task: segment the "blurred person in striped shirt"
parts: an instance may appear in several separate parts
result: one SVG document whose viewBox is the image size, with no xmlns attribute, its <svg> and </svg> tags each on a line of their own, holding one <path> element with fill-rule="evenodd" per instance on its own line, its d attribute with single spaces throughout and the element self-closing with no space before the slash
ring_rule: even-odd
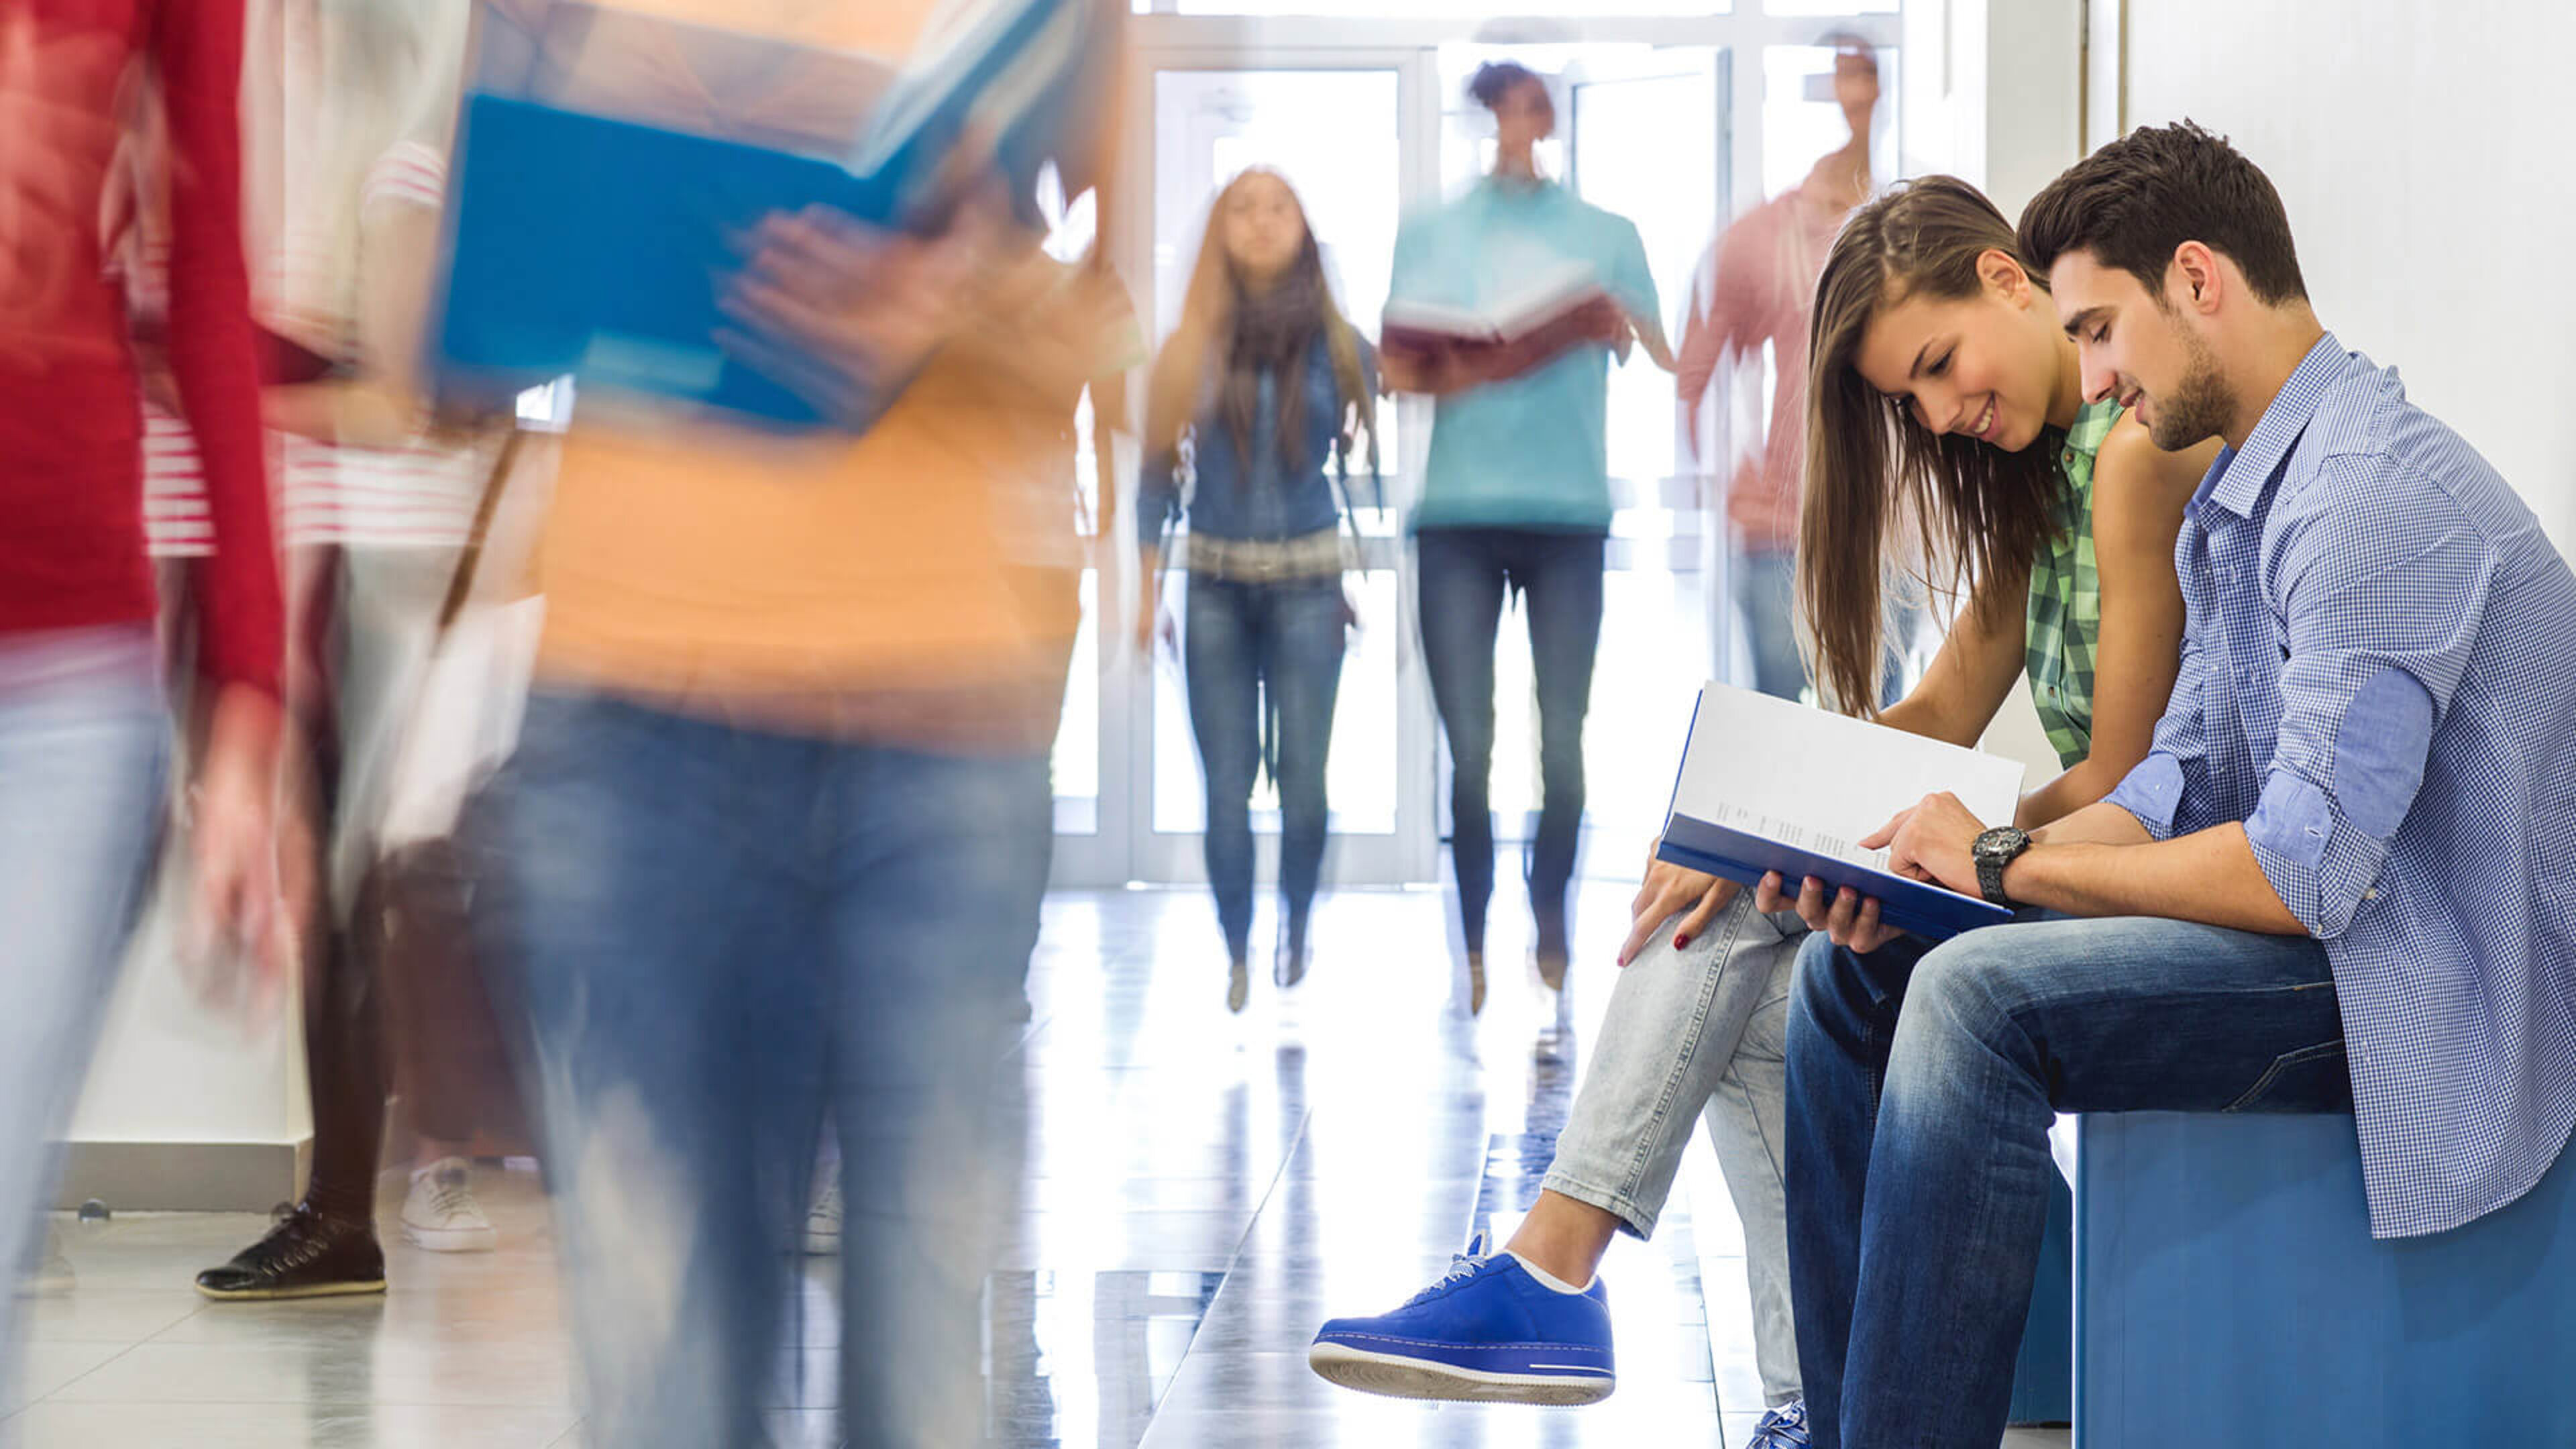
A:
<svg viewBox="0 0 2576 1449">
<path fill-rule="evenodd" d="M 488 1008 L 470 971 L 414 948 L 398 954 L 389 903 L 345 857 L 368 850 L 374 794 L 354 787 L 383 773 L 403 732 L 440 600 L 467 537 L 493 443 L 432 426 L 417 373 L 435 281 L 448 145 L 462 72 L 467 11 L 441 0 L 286 0 L 253 16 L 257 78 L 247 89 L 265 231 L 255 310 L 276 351 L 310 354 L 305 377 L 271 377 L 262 402 L 278 474 L 291 632 L 287 688 L 295 740 L 285 823 L 285 876 L 307 976 L 301 999 L 316 1133 L 305 1199 L 254 1245 L 196 1279 L 201 1294 L 222 1301 L 295 1299 L 383 1291 L 386 1273 L 373 1222 L 391 1047 L 403 1048 L 409 1117 L 423 1134 L 401 1222 L 410 1242 L 438 1251 L 490 1248 L 494 1230 L 472 1195 L 468 1162 L 477 1102 L 507 1088 L 458 1080 L 460 1066 L 505 1078 Z M 199 549 L 204 481 L 192 434 L 147 376 L 149 514 L 156 553 L 181 558 Z M 148 323 L 166 302 L 168 219 L 150 203 L 159 157 L 145 147 L 135 167 L 138 212 L 127 271 L 132 306 Z M 452 953 L 456 938 L 412 930 L 401 944 Z M 387 1038 L 388 995 L 401 998 L 400 1033 Z"/>
</svg>

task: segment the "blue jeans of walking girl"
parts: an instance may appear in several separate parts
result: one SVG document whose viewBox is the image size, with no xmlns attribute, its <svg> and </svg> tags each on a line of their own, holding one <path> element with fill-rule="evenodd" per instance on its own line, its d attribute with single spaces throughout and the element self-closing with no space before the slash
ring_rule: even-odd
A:
<svg viewBox="0 0 2576 1449">
<path fill-rule="evenodd" d="M 1192 576 L 1187 592 L 1184 658 L 1189 709 L 1206 779 L 1205 861 L 1230 955 L 1248 960 L 1255 864 L 1249 804 L 1266 742 L 1281 808 L 1280 889 L 1285 929 L 1291 943 L 1303 943 L 1329 829 L 1326 771 L 1345 643 L 1346 613 L 1338 576 L 1256 583 Z"/>
</svg>

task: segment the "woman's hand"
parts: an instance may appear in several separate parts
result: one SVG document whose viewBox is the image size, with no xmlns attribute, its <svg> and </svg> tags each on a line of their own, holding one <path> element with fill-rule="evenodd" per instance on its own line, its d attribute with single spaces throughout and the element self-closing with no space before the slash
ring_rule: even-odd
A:
<svg viewBox="0 0 2576 1449">
<path fill-rule="evenodd" d="M 1810 930 L 1822 932 L 1834 943 L 1864 955 L 1878 949 L 1905 933 L 1882 922 L 1880 903 L 1846 887 L 1836 892 L 1818 878 L 1806 877 L 1794 898 L 1786 894 L 1786 883 L 1778 871 L 1765 876 L 1757 890 L 1756 908 L 1767 913 L 1793 909 Z"/>
<path fill-rule="evenodd" d="M 1176 625 L 1164 608 L 1158 591 L 1149 580 L 1141 590 L 1134 629 L 1134 640 L 1138 658 L 1150 664 L 1158 638 L 1163 646 L 1176 652 L 1178 647 Z"/>
<path fill-rule="evenodd" d="M 1651 846 L 1645 878 L 1631 904 L 1632 929 L 1621 948 L 1617 962 L 1624 967 L 1641 954 L 1665 921 L 1678 912 L 1687 912 L 1676 925 L 1673 946 L 1677 951 L 1699 936 L 1714 918 L 1734 901 L 1740 890 L 1736 883 L 1662 861 Z"/>
<path fill-rule="evenodd" d="M 250 1003 L 255 1016 L 281 991 L 295 953 L 295 923 L 281 894 L 276 811 L 278 784 L 276 704 L 235 685 L 218 691 L 203 755 L 189 793 L 187 827 L 195 890 L 182 926 L 182 955 L 200 968 L 235 972 L 230 978 L 201 978 L 200 987 L 212 996 Z"/>
</svg>

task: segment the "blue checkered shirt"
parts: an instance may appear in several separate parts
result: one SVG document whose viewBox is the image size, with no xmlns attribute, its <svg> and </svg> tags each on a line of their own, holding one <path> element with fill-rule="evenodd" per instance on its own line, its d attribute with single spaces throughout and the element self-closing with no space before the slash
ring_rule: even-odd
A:
<svg viewBox="0 0 2576 1449">
<path fill-rule="evenodd" d="M 2449 1230 L 2516 1199 L 2544 1176 L 2576 1122 L 2576 578 L 2512 488 L 2455 433 L 2407 401 L 2399 378 L 2326 335 L 2304 358 L 2241 448 L 2221 453 L 2190 504 L 2176 549 L 2189 620 L 2179 676 L 2150 754 L 2109 797 L 2161 838 L 2241 821 L 2272 888 L 2328 952 L 2341 1005 L 2373 1233 L 2390 1238 Z"/>
</svg>

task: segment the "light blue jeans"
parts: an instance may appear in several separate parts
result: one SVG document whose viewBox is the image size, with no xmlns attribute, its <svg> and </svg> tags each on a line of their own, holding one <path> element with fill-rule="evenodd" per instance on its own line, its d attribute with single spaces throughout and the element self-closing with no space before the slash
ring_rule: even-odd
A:
<svg viewBox="0 0 2576 1449">
<path fill-rule="evenodd" d="M 1753 909 L 1749 890 L 1682 951 L 1671 945 L 1678 916 L 1663 923 L 1654 940 L 1617 978 L 1591 1059 L 1543 1187 L 1613 1214 L 1633 1235 L 1651 1237 L 1696 1120 L 1705 1120 L 1744 1233 L 1757 1367 L 1769 1405 L 1799 1399 L 1801 1387 L 1789 1282 L 1783 1166 L 1786 1025 L 1796 957 L 1806 929 L 1793 914 L 1767 916 Z"/>
<path fill-rule="evenodd" d="M 59 1137 L 77 1100 L 155 853 L 164 809 L 169 730 L 153 628 L 142 625 L 0 635 L 0 975 L 9 996 L 0 1016 L 0 1401 L 10 1402 L 19 1351 L 18 1273 L 32 1260 L 59 1165 Z"/>
<path fill-rule="evenodd" d="M 588 1406 L 590 1443 L 622 1449 L 739 1449 L 767 1443 L 760 1414 L 778 1372 L 815 1146 L 827 1108 L 838 1136 L 845 1203 L 839 1338 L 843 1430 L 854 1449 L 974 1449 L 984 1432 L 981 1296 L 1001 1198 L 1016 1178 L 1006 1073 L 1052 845 L 1045 758 L 968 758 L 779 735 L 591 696 L 540 691 L 530 700 L 517 755 L 468 812 L 467 835 L 484 863 L 476 920 L 504 1021 L 520 1028 Z"/>
</svg>

